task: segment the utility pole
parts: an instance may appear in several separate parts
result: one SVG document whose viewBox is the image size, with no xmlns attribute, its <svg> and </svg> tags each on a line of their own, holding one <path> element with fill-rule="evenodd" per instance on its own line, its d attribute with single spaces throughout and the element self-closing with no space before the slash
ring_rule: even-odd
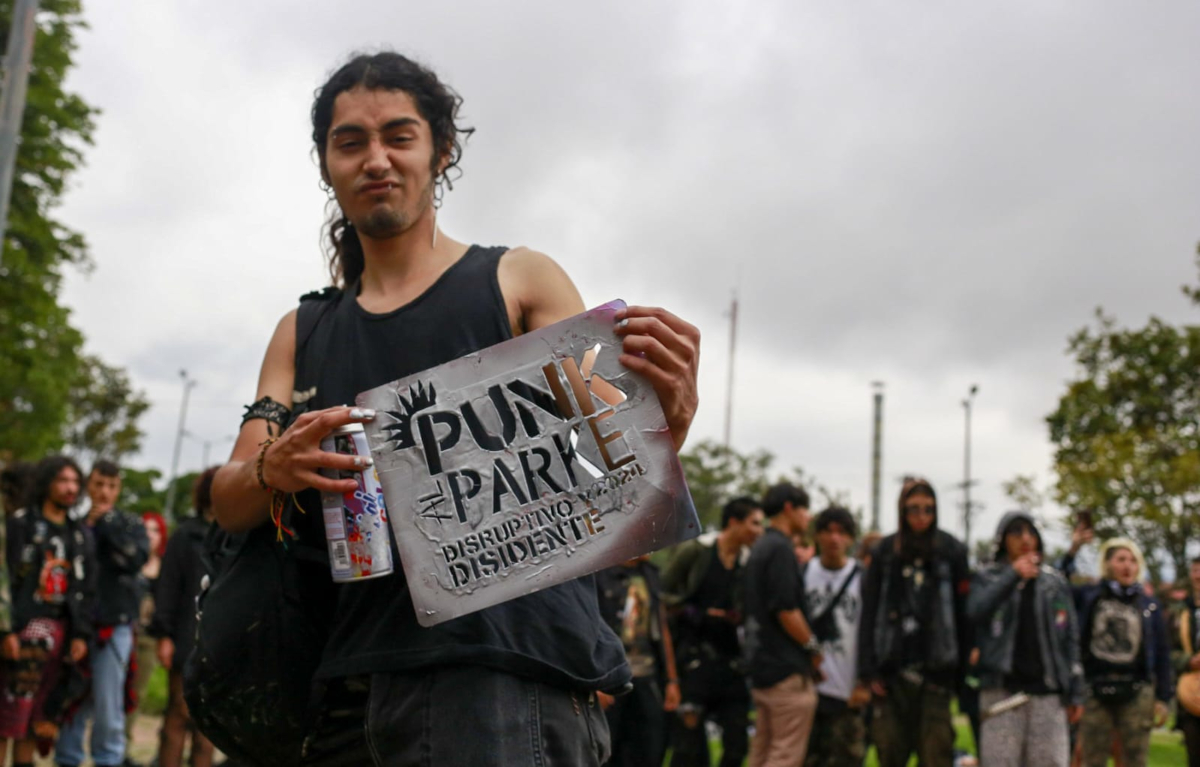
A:
<svg viewBox="0 0 1200 767">
<path fill-rule="evenodd" d="M 730 319 L 730 331 L 727 390 L 724 431 L 724 446 L 728 449 L 731 445 L 732 416 L 737 326 L 738 302 L 736 290 L 732 299 L 729 315 Z"/>
<path fill-rule="evenodd" d="M 881 381 L 872 382 L 874 410 L 873 425 L 872 456 L 872 492 L 871 531 L 879 532 L 880 526 L 881 500 L 881 468 L 882 434 L 883 391 L 885 384 Z"/>
<path fill-rule="evenodd" d="M 178 426 L 164 511 L 164 515 L 169 521 L 174 519 L 174 504 L 176 492 L 175 481 L 178 475 L 178 467 L 182 444 L 186 431 L 186 417 L 189 397 L 191 389 L 196 386 L 197 382 L 189 378 L 186 370 L 181 369 L 179 374 L 183 381 L 184 387 Z"/>
<path fill-rule="evenodd" d="M 3 91 L 0 95 L 0 264 L 3 258 L 3 244 L 7 230 L 7 217 L 23 116 L 36 29 L 35 19 L 38 8 L 37 0 L 16 0 L 14 8 L 4 67 Z"/>
<path fill-rule="evenodd" d="M 973 506 L 970 496 L 970 489 L 975 482 L 971 478 L 971 421 L 973 401 L 978 391 L 978 386 L 972 383 L 967 396 L 962 402 L 965 415 L 964 462 L 964 478 L 961 486 L 964 493 L 963 509 L 964 529 L 964 542 L 970 555 L 971 521 L 973 510 Z"/>
</svg>

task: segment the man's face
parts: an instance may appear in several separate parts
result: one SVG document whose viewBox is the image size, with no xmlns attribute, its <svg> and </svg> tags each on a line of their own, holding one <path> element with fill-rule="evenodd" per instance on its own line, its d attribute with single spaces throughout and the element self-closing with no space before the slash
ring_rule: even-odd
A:
<svg viewBox="0 0 1200 767">
<path fill-rule="evenodd" d="M 761 509 L 755 509 L 742 520 L 734 518 L 730 519 L 728 528 L 732 534 L 733 539 L 740 546 L 752 546 L 763 532 L 764 514 Z"/>
<path fill-rule="evenodd" d="M 1137 580 L 1139 567 L 1136 557 L 1128 548 L 1116 548 L 1109 554 L 1108 565 L 1111 577 L 1123 586 L 1130 586 Z"/>
<path fill-rule="evenodd" d="M 802 533 L 808 528 L 810 516 L 808 507 L 795 505 L 788 501 L 784 505 L 784 509 L 782 513 L 790 515 L 795 530 Z"/>
<path fill-rule="evenodd" d="M 429 124 L 420 114 L 411 96 L 404 91 L 381 89 L 370 90 L 360 85 L 339 94 L 335 100 L 331 125 L 325 144 L 323 175 L 332 188 L 343 212 L 360 234 L 377 240 L 395 237 L 411 227 L 432 205 L 434 173 L 431 167 L 434 151 Z"/>
<path fill-rule="evenodd" d="M 1200 563 L 1191 563 L 1189 569 L 1189 577 L 1193 593 L 1193 594 L 1200 595 Z"/>
<path fill-rule="evenodd" d="M 74 506 L 78 499 L 80 488 L 80 475 L 72 466 L 64 466 L 51 482 L 47 498 L 55 506 L 64 511 Z"/>
<path fill-rule="evenodd" d="M 1009 525 L 1005 534 L 1004 541 L 1008 562 L 1014 562 L 1026 554 L 1038 552 L 1038 540 L 1033 527 L 1030 523 L 1024 520 L 1019 520 Z"/>
<path fill-rule="evenodd" d="M 106 476 L 96 472 L 92 472 L 88 479 L 87 486 L 87 491 L 91 504 L 91 512 L 96 513 L 106 512 L 114 506 L 121 489 L 121 481 L 119 476 Z"/>
<path fill-rule="evenodd" d="M 927 494 L 918 492 L 909 496 L 904 503 L 904 515 L 909 528 L 914 532 L 919 534 L 928 530 L 933 524 L 936 513 L 936 501 Z"/>
<path fill-rule="evenodd" d="M 831 522 L 816 533 L 817 550 L 823 559 L 838 560 L 844 558 L 852 542 L 851 536 L 839 523 Z"/>
</svg>

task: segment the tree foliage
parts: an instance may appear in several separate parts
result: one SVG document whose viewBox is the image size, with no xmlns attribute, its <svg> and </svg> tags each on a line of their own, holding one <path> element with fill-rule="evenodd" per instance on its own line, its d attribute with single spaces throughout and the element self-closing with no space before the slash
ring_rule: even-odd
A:
<svg viewBox="0 0 1200 767">
<path fill-rule="evenodd" d="M 1159 578 L 1164 559 L 1174 564 L 1176 574 L 1187 570 L 1187 545 L 1200 523 L 1200 326 L 1174 327 L 1154 317 L 1141 329 L 1119 329 L 1112 318 L 1097 310 L 1095 327 L 1086 327 L 1070 338 L 1069 349 L 1078 366 L 1078 376 L 1070 382 L 1055 411 L 1047 417 L 1058 479 L 1054 492 L 1055 500 L 1069 508 L 1094 508 L 1097 533 L 1103 538 L 1118 534 L 1132 537 L 1143 548 L 1152 577 Z"/>
<path fill-rule="evenodd" d="M 137 449 L 136 417 L 144 411 L 143 400 L 134 396 L 123 373 L 82 355 L 83 335 L 70 323 L 69 310 L 57 300 L 66 268 L 87 269 L 91 267 L 83 237 L 53 216 L 73 173 L 83 162 L 83 150 L 91 144 L 96 110 L 75 94 L 62 89 L 76 50 L 75 33 L 82 25 L 80 0 L 41 0 L 15 170 L 0 270 L 0 346 L 6 358 L 0 368 L 0 464 L 16 459 L 36 459 L 69 441 L 86 450 L 122 454 Z M 14 0 L 0 0 L 0 45 L 7 43 L 12 18 Z M 69 421 L 82 419 L 92 425 L 116 411 L 120 423 L 108 429 L 66 427 Z M 131 397 L 123 406 L 109 402 L 99 393 L 123 388 Z M 81 380 L 89 374 L 100 374 L 98 381 Z M 105 446 L 100 437 L 112 437 L 114 441 Z M 89 411 L 91 405 L 104 405 L 100 410 Z"/>
<path fill-rule="evenodd" d="M 81 367 L 71 390 L 66 429 L 66 440 L 71 451 L 82 461 L 87 462 L 101 456 L 116 461 L 139 450 L 142 433 L 136 422 L 149 407 L 149 403 L 141 392 L 134 391 L 128 376 L 123 370 L 109 366 L 95 356 L 83 356 L 81 360 Z"/>
<path fill-rule="evenodd" d="M 1200 305 L 1200 279 L 1195 286 L 1185 285 L 1182 288 L 1183 293 L 1196 305 Z M 1200 271 L 1200 244 L 1198 244 L 1195 260 L 1198 271 Z"/>
<path fill-rule="evenodd" d="M 788 481 L 804 487 L 808 491 L 815 506 L 826 505 L 849 506 L 849 495 L 846 491 L 830 489 L 797 467 L 788 472 L 772 473 L 775 456 L 765 449 L 743 454 L 711 440 L 703 440 L 679 455 L 693 500 L 703 526 L 710 529 L 719 528 L 722 505 L 733 498 L 742 495 L 760 499 L 771 484 L 781 481 Z M 861 508 L 852 510 L 861 522 Z"/>
</svg>

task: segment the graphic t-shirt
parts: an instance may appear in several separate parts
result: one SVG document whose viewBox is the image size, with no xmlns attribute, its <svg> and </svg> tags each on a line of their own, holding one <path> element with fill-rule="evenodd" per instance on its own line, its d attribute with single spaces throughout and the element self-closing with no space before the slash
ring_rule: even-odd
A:
<svg viewBox="0 0 1200 767">
<path fill-rule="evenodd" d="M 644 677 L 651 676 L 655 669 L 654 651 L 650 635 L 652 605 L 646 579 L 640 575 L 632 575 L 629 580 L 621 616 L 621 638 L 626 651 L 626 655 L 634 677 Z"/>
<path fill-rule="evenodd" d="M 858 630 L 861 613 L 861 573 L 854 573 L 857 563 L 851 558 L 841 569 L 833 570 L 825 568 L 818 558 L 813 558 L 806 567 L 804 586 L 809 619 L 825 614 L 830 604 L 844 584 L 849 584 L 832 612 L 837 630 L 835 637 L 821 641 L 823 659 L 821 668 L 827 678 L 818 684 L 818 692 L 822 695 L 846 701 L 853 690 L 857 673 L 857 650 Z"/>
<path fill-rule="evenodd" d="M 1091 677 L 1107 674 L 1136 674 L 1142 669 L 1143 631 L 1142 615 L 1138 607 L 1136 596 L 1120 596 L 1110 593 L 1105 593 L 1097 599 L 1094 605 L 1084 647 L 1085 667 Z"/>
<path fill-rule="evenodd" d="M 916 558 L 912 562 L 900 564 L 901 585 L 900 624 L 902 666 L 918 668 L 923 667 L 929 648 L 927 629 L 930 623 L 935 586 L 931 579 L 932 569 L 924 559 Z"/>
</svg>

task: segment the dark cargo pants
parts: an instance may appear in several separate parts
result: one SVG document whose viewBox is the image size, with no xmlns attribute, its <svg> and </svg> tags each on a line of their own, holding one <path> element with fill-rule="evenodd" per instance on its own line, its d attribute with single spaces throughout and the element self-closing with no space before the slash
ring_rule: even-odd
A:
<svg viewBox="0 0 1200 767">
<path fill-rule="evenodd" d="M 513 765 L 535 765 L 539 767 L 598 767 L 609 758 L 609 729 L 595 695 L 568 691 L 476 665 L 401 674 L 381 674 L 337 680 L 325 694 L 314 730 L 305 743 L 302 765 L 309 767 L 431 767 L 435 765 L 471 765 L 475 767 L 509 767 Z"/>
<path fill-rule="evenodd" d="M 906 767 L 911 753 L 916 753 L 922 767 L 952 767 L 955 735 L 951 717 L 951 691 L 945 687 L 916 683 L 896 674 L 886 680 L 887 696 L 874 700 L 874 720 L 872 724 L 872 737 L 877 750 L 880 767 Z"/>
</svg>

